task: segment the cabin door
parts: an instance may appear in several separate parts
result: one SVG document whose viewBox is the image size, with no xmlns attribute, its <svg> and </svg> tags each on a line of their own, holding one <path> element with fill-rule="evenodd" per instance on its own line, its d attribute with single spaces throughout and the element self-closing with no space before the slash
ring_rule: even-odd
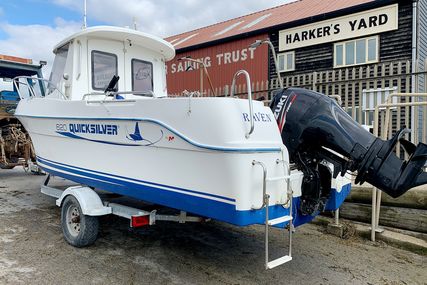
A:
<svg viewBox="0 0 427 285">
<path fill-rule="evenodd" d="M 89 84 L 88 89 L 92 92 L 101 92 L 105 90 L 114 75 L 118 75 L 120 79 L 117 86 L 119 91 L 124 91 L 126 79 L 124 53 L 124 43 L 117 41 L 108 41 L 97 39 L 90 39 L 88 42 L 88 50 L 89 66 L 88 64 Z"/>
</svg>

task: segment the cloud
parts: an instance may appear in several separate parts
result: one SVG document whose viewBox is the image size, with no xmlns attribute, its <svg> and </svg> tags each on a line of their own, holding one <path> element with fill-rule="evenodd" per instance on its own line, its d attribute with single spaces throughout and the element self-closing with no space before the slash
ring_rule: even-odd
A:
<svg viewBox="0 0 427 285">
<path fill-rule="evenodd" d="M 88 20 L 92 19 L 98 21 L 119 26 L 133 26 L 133 18 L 136 18 L 138 29 L 153 34 L 164 37 L 184 32 L 258 11 L 264 9 L 290 2 L 292 0 L 272 0 L 268 1 L 250 0 L 218 0 L 214 1 L 210 0 L 129 0 L 125 1 L 119 0 L 87 0 Z M 50 0 L 55 4 L 82 12 L 83 8 L 83 1 L 67 0 Z"/>
<path fill-rule="evenodd" d="M 244 15 L 295 0 L 272 0 L 268 1 L 250 0 L 215 0 L 126 0 L 87 0 L 88 16 L 89 23 L 94 20 L 108 25 L 125 26 L 133 26 L 133 19 L 135 18 L 139 30 L 164 37 L 180 33 Z M 40 60 L 48 60 L 48 66 L 43 70 L 45 77 L 49 76 L 54 57 L 52 49 L 60 40 L 77 31 L 81 28 L 82 22 L 68 21 L 61 18 L 57 18 L 53 27 L 46 25 L 19 25 L 0 21 L 0 33 L 5 35 L 0 41 L 0 53 L 33 59 L 34 63 Z M 83 7 L 83 0 L 50 0 L 53 4 L 82 13 Z M 0 16 L 3 11 L 0 6 Z"/>
<path fill-rule="evenodd" d="M 43 25 L 14 25 L 6 22 L 0 24 L 0 30 L 7 35 L 4 40 L 0 40 L 0 50 L 2 54 L 4 54 L 33 59 L 34 63 L 40 60 L 48 60 L 48 65 L 44 72 L 45 77 L 49 75 L 51 65 L 52 65 L 54 56 L 52 52 L 53 47 L 61 40 L 67 36 L 77 31 L 81 28 L 81 23 L 66 21 L 60 18 L 56 18 L 54 27 Z"/>
</svg>

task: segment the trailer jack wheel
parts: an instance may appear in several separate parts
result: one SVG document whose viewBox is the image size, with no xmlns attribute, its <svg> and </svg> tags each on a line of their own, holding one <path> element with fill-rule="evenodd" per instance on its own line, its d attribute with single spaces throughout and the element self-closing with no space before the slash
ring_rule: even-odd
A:
<svg viewBox="0 0 427 285">
<path fill-rule="evenodd" d="M 61 225 L 65 240 L 71 245 L 77 247 L 85 247 L 93 244 L 96 240 L 98 235 L 99 223 L 98 218 L 93 216 L 88 216 L 83 214 L 79 203 L 76 198 L 72 196 L 68 196 L 64 201 L 62 206 L 61 213 Z"/>
</svg>

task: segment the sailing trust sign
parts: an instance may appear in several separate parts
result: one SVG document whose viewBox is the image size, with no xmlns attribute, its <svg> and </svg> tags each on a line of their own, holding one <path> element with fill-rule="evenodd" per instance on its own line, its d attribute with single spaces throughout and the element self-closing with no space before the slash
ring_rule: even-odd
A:
<svg viewBox="0 0 427 285">
<path fill-rule="evenodd" d="M 279 51 L 290 50 L 313 45 L 329 42 L 335 42 L 341 40 L 385 32 L 398 29 L 398 4 L 391 5 L 358 13 L 319 22 L 281 31 L 279 33 Z"/>
<path fill-rule="evenodd" d="M 185 51 L 178 51 L 176 57 L 167 63 L 167 88 L 169 94 L 180 94 L 185 90 L 200 90 L 203 79 L 203 88 L 207 93 L 210 89 L 205 73 L 201 80 L 201 66 L 196 63 L 184 60 L 179 60 L 179 58 L 188 57 L 202 61 L 208 71 L 214 89 L 221 90 L 217 92 L 224 92 L 225 86 L 230 86 L 233 76 L 237 71 L 242 69 L 246 70 L 250 73 L 252 82 L 264 82 L 268 80 L 268 64 L 269 60 L 268 53 L 268 45 L 263 45 L 255 49 L 249 47 L 252 43 L 259 39 L 264 39 L 268 38 L 268 34 L 261 34 L 251 37 L 242 37 L 233 41 L 229 41 L 211 46 Z M 243 84 L 245 81 L 243 77 L 238 77 L 237 85 Z"/>
</svg>

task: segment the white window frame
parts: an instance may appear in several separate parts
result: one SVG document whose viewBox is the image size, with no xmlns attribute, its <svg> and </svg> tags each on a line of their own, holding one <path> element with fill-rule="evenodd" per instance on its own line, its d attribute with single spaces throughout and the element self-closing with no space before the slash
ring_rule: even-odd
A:
<svg viewBox="0 0 427 285">
<path fill-rule="evenodd" d="M 91 86 L 93 90 L 95 90 L 104 91 L 104 90 L 108 85 L 104 87 L 97 87 L 96 84 L 95 76 L 96 76 L 95 72 L 94 59 L 95 54 L 97 54 L 111 57 L 112 58 L 115 60 L 115 75 L 117 75 L 119 74 L 118 58 L 117 54 L 109 52 L 106 52 L 98 50 L 92 50 L 91 53 L 91 82 L 92 80 Z"/>
<path fill-rule="evenodd" d="M 334 43 L 334 54 L 333 58 L 334 62 L 334 68 L 340 68 L 352 66 L 366 65 L 367 64 L 375 63 L 379 62 L 379 58 L 380 42 L 379 37 L 380 36 L 376 35 L 371 37 L 359 38 L 346 41 Z M 365 61 L 362 63 L 356 63 L 357 56 L 356 43 L 356 42 L 360 40 L 365 40 L 365 50 L 366 52 L 365 57 Z M 346 59 L 346 47 L 345 49 L 346 44 L 351 42 L 355 43 L 354 44 L 354 63 L 352 64 L 347 64 L 345 63 Z M 376 59 L 374 60 L 368 60 L 369 58 L 369 43 L 368 45 L 370 39 L 375 39 L 376 41 Z M 337 65 L 337 46 L 339 46 L 340 44 L 343 48 L 343 50 L 342 65 Z"/>
<path fill-rule="evenodd" d="M 153 69 L 153 63 L 149 61 L 138 59 L 140 58 L 132 58 L 131 61 L 131 72 L 132 76 L 131 80 L 132 84 L 132 91 L 144 91 L 142 92 L 149 91 L 154 91 Z M 150 89 L 144 90 L 136 90 L 135 87 L 136 82 L 135 81 L 136 74 L 135 73 L 135 64 L 138 63 L 142 63 L 148 66 L 149 66 L 150 70 L 151 84 Z"/>
<path fill-rule="evenodd" d="M 295 69 L 295 51 L 291 51 L 287 52 L 281 53 L 277 55 L 277 60 L 279 71 L 280 72 L 287 72 L 294 71 Z M 288 68 L 287 65 L 287 56 L 288 54 L 292 54 L 293 62 L 293 66 L 292 68 Z M 284 61 L 283 67 L 284 65 L 284 69 L 280 69 L 280 63 L 279 65 L 280 59 L 282 56 Z"/>
</svg>

